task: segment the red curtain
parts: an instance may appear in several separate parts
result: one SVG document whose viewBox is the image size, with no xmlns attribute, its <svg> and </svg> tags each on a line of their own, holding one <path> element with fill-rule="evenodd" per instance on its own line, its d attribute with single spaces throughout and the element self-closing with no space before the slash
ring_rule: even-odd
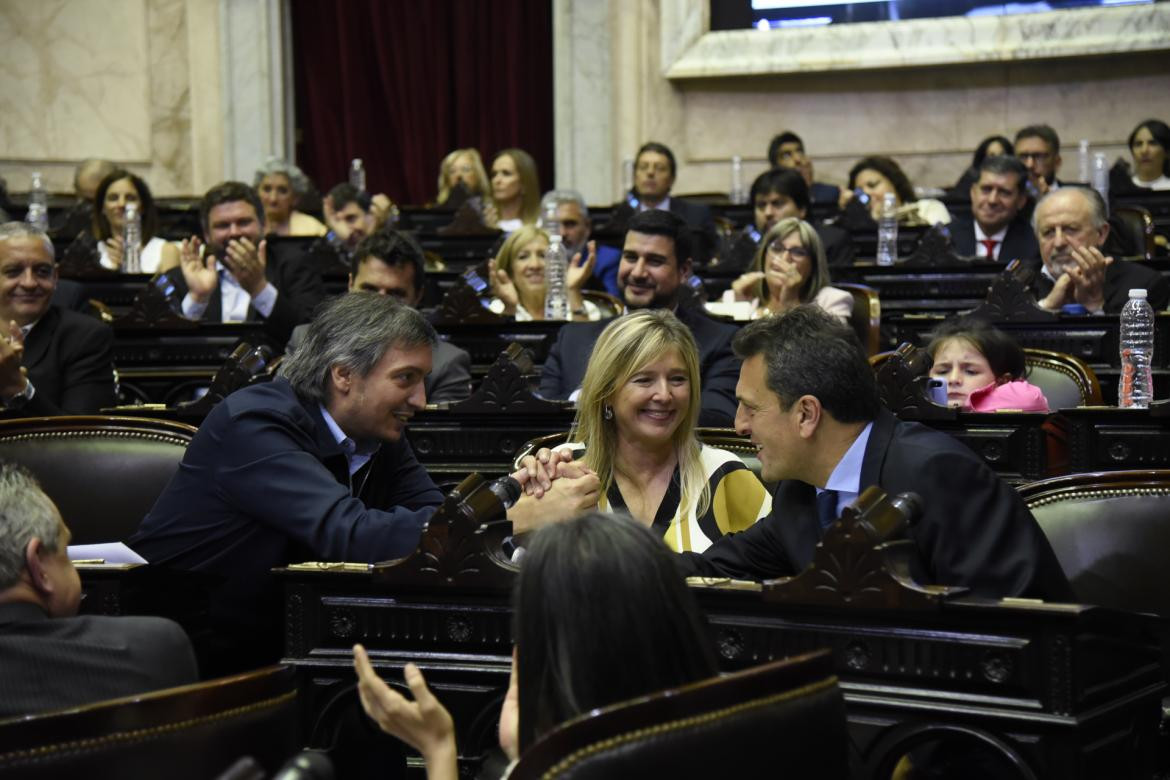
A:
<svg viewBox="0 0 1170 780">
<path fill-rule="evenodd" d="M 291 0 L 298 163 L 323 192 L 347 178 L 350 159 L 363 158 L 370 192 L 384 192 L 398 203 L 420 204 L 435 199 L 439 162 L 448 151 L 462 147 L 478 147 L 488 168 L 493 153 L 508 146 L 526 149 L 537 161 L 543 190 L 553 183 L 552 68 L 551 0 Z"/>
</svg>

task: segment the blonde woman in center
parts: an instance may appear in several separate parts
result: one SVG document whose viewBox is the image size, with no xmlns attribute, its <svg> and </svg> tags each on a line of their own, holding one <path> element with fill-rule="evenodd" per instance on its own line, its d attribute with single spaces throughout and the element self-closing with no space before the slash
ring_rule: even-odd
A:
<svg viewBox="0 0 1170 780">
<path fill-rule="evenodd" d="M 600 478 L 601 489 L 600 510 L 625 512 L 663 537 L 672 550 L 701 552 L 723 535 L 744 530 L 771 511 L 771 497 L 763 485 L 734 453 L 701 444 L 695 434 L 701 400 L 698 351 L 691 331 L 666 309 L 638 311 L 615 319 L 601 334 L 590 357 L 578 402 L 578 412 L 566 447 Z"/>
</svg>

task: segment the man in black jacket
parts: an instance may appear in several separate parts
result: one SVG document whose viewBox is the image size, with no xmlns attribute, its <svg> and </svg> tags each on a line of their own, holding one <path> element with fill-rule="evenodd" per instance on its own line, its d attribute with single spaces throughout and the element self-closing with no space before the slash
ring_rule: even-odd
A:
<svg viewBox="0 0 1170 780">
<path fill-rule="evenodd" d="M 730 426 L 735 410 L 734 389 L 740 363 L 731 351 L 731 340 L 736 330 L 734 326 L 716 321 L 700 310 L 679 305 L 679 291 L 692 269 L 690 233 L 679 218 L 663 210 L 648 210 L 635 215 L 630 221 L 624 242 L 617 279 L 627 309 L 652 308 L 670 308 L 691 329 L 699 349 L 702 395 L 701 425 Z M 542 369 L 540 391 L 545 398 L 566 399 L 573 397 L 580 385 L 594 344 L 609 320 L 568 324 L 561 328 Z"/>
<path fill-rule="evenodd" d="M 0 719 L 60 709 L 196 682 L 196 665 L 190 641 L 176 622 L 156 617 L 76 616 L 81 594 L 79 576 L 68 555 L 69 531 L 56 508 L 25 469 L 0 463 L 0 659 Z"/>
<path fill-rule="evenodd" d="M 970 188 L 972 218 L 955 218 L 949 228 L 956 251 L 961 255 L 982 257 L 989 262 L 1007 263 L 1016 259 L 1027 262 L 1039 257 L 1039 249 L 1034 232 L 1022 212 L 1028 200 L 1026 188 L 1028 170 L 1017 158 L 1009 156 L 988 156 L 981 164 L 977 181 Z"/>
<path fill-rule="evenodd" d="M 1035 207 L 1034 220 L 1043 265 L 1034 262 L 1032 287 L 1041 307 L 1055 311 L 1068 304 L 1081 304 L 1090 314 L 1119 313 L 1128 299 L 1128 290 L 1135 288 L 1146 289 L 1149 303 L 1156 312 L 1165 310 L 1170 300 L 1170 280 L 1140 263 L 1104 256 L 1101 250 L 1109 234 L 1105 203 L 1095 190 L 1073 186 L 1065 186 L 1044 196 Z"/>
<path fill-rule="evenodd" d="M 881 407 L 872 371 L 852 331 L 815 306 L 805 304 L 783 315 L 749 323 L 735 338 L 736 353 L 745 359 L 736 391 L 739 403 L 735 427 L 758 447 L 763 480 L 778 483 L 770 515 L 743 532 L 723 537 L 702 553 L 681 553 L 680 566 L 688 574 L 758 580 L 798 574 L 809 564 L 824 529 L 866 488 L 875 484 L 891 494 L 912 490 L 923 498 L 923 516 L 908 533 L 918 549 L 916 579 L 922 583 L 969 587 L 976 594 L 991 597 L 1016 596 L 1071 601 L 1072 591 L 1047 540 L 1021 498 L 973 452 L 948 435 L 914 423 L 902 422 Z"/>
<path fill-rule="evenodd" d="M 296 325 L 306 322 L 325 295 L 319 276 L 300 256 L 279 257 L 270 254 L 263 235 L 265 213 L 260 199 L 252 188 L 240 182 L 224 182 L 210 189 L 200 201 L 200 216 L 204 233 L 203 240 L 193 237 L 181 243 L 181 266 L 166 273 L 181 299 L 181 314 L 190 319 L 213 322 L 262 321 L 267 335 L 277 348 L 283 348 Z"/>
<path fill-rule="evenodd" d="M 58 281 L 52 243 L 46 234 L 23 223 L 11 222 L 0 226 L 0 406 L 5 417 L 95 413 L 114 403 L 113 332 L 98 320 L 50 303 Z"/>
</svg>

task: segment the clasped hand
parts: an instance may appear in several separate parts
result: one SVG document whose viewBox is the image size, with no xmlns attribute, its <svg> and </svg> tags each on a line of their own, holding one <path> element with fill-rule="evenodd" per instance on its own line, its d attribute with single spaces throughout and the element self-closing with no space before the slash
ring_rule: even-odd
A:
<svg viewBox="0 0 1170 780">
<path fill-rule="evenodd" d="M 22 365 L 23 355 L 23 336 L 20 328 L 15 321 L 9 321 L 6 328 L 0 328 L 0 394 L 0 398 L 12 398 L 23 391 L 27 382 L 27 369 Z"/>
<path fill-rule="evenodd" d="M 219 259 L 232 274 L 241 287 L 253 298 L 266 288 L 266 240 L 261 240 L 257 245 L 247 238 L 236 238 L 228 241 Z M 189 291 L 195 300 L 205 303 L 218 286 L 218 274 L 215 255 L 203 252 L 204 244 L 198 237 L 192 237 L 180 243 L 180 266 Z"/>
<path fill-rule="evenodd" d="M 1055 281 L 1052 291 L 1039 303 L 1044 309 L 1059 310 L 1064 304 L 1075 303 L 1083 305 L 1091 312 L 1101 312 L 1104 308 L 1104 280 L 1107 266 L 1114 262 L 1114 258 L 1104 256 L 1096 246 L 1071 247 L 1065 258 L 1060 258 L 1065 272 Z"/>
</svg>

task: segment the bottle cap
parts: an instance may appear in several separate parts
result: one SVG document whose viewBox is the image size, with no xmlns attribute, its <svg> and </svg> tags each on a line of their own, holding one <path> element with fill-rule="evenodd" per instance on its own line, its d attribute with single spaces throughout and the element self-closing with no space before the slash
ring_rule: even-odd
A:
<svg viewBox="0 0 1170 780">
<path fill-rule="evenodd" d="M 1139 288 L 1129 289 L 1129 299 L 1138 298 L 1143 299 L 1147 298 L 1147 290 Z"/>
<path fill-rule="evenodd" d="M 1088 309 L 1084 305 L 1076 303 L 1062 305 L 1061 312 L 1068 315 L 1079 316 L 1089 315 Z"/>
</svg>

